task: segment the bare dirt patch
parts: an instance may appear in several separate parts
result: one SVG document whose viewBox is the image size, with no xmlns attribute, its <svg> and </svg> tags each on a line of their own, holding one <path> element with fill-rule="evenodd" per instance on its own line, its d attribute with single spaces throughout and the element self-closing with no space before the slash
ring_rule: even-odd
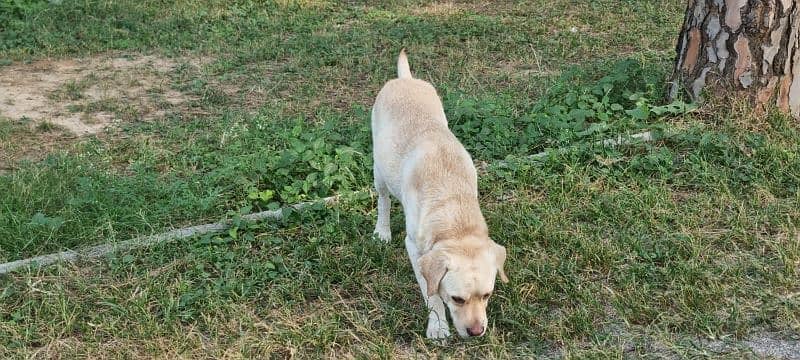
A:
<svg viewBox="0 0 800 360">
<path fill-rule="evenodd" d="M 199 76 L 199 69 L 207 63 L 194 58 L 166 58 L 153 55 L 124 56 L 107 53 L 85 58 L 61 59 L 46 59 L 0 67 L 0 175 L 14 169 L 19 160 L 40 160 L 53 150 L 64 149 L 88 135 L 115 137 L 121 133 L 116 130 L 121 124 L 153 120 L 177 113 L 197 113 L 198 95 L 182 85 L 187 79 L 181 80 L 179 73 L 192 78 Z"/>
<path fill-rule="evenodd" d="M 436 1 L 420 7 L 412 7 L 410 11 L 412 15 L 423 16 L 450 16 L 467 12 L 486 15 L 497 15 L 507 13 L 515 14 L 514 9 L 519 6 L 513 1 L 494 1 L 490 2 L 478 1 Z"/>
<path fill-rule="evenodd" d="M 411 10 L 412 14 L 417 15 L 433 15 L 437 16 L 446 15 L 452 15 L 463 12 L 464 9 L 456 4 L 451 2 L 434 2 L 436 3 L 428 4 L 422 7 L 416 7 Z"/>
<path fill-rule="evenodd" d="M 147 120 L 164 115 L 166 111 L 187 102 L 189 97 L 170 88 L 170 74 L 180 62 L 155 56 L 123 57 L 108 55 L 102 55 L 83 59 L 42 60 L 0 68 L 0 115 L 14 121 L 31 122 L 35 125 L 45 122 L 55 124 L 79 136 L 97 133 L 121 121 Z"/>
</svg>

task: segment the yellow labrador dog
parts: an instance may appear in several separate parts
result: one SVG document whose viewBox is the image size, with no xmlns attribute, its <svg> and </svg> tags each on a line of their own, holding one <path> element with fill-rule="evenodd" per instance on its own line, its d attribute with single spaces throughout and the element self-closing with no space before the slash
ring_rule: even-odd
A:
<svg viewBox="0 0 800 360">
<path fill-rule="evenodd" d="M 390 193 L 402 203 L 406 224 L 405 245 L 429 312 L 426 334 L 428 338 L 443 338 L 451 335 L 445 313 L 445 303 L 449 309 L 454 326 L 460 337 L 480 336 L 485 333 L 487 325 L 486 308 L 498 274 L 503 283 L 508 281 L 503 269 L 506 256 L 506 249 L 489 238 L 488 229 L 478 204 L 477 175 L 470 155 L 449 129 L 443 106 L 432 84 L 412 77 L 404 49 L 398 59 L 398 78 L 388 81 L 378 94 L 373 108 L 371 121 L 374 152 L 374 180 L 378 198 L 378 217 L 374 233 L 386 243 L 391 239 L 390 222 Z"/>
</svg>

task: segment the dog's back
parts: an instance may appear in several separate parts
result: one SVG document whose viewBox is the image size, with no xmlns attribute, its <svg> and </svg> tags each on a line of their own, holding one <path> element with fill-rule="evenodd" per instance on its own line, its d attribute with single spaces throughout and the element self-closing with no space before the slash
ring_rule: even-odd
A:
<svg viewBox="0 0 800 360">
<path fill-rule="evenodd" d="M 448 127 L 442 104 L 434 87 L 426 81 L 412 78 L 405 55 L 401 53 L 398 62 L 398 78 L 388 81 L 378 94 L 373 110 L 372 125 L 375 174 L 386 184 L 390 192 L 402 202 L 407 213 L 407 221 L 416 222 L 416 218 L 436 208 L 443 199 L 462 198 L 461 203 L 454 211 L 468 211 L 465 217 L 472 219 L 478 218 L 483 221 L 477 205 L 477 176 L 470 156 Z"/>
<path fill-rule="evenodd" d="M 435 88 L 428 82 L 412 78 L 405 53 L 401 52 L 398 61 L 398 78 L 387 82 L 377 96 L 372 115 L 372 130 L 375 161 L 377 169 L 386 180 L 393 194 L 399 197 L 399 189 L 391 184 L 399 185 L 410 180 L 399 178 L 404 174 L 408 176 L 429 178 L 424 173 L 445 171 L 449 169 L 460 172 L 454 176 L 462 180 L 467 179 L 476 181 L 476 177 L 470 156 L 449 129 L 443 107 Z M 407 169 L 412 165 L 408 161 L 421 160 L 417 169 Z M 440 174 L 446 176 L 435 176 L 436 180 L 447 181 L 447 174 Z M 472 170 L 470 175 L 457 170 Z M 463 169 L 465 161 L 467 166 Z"/>
</svg>

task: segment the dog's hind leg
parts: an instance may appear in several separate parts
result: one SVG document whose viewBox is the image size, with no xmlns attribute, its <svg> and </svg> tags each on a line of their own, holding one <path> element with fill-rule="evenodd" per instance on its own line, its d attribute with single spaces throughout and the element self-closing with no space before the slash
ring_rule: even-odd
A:
<svg viewBox="0 0 800 360">
<path fill-rule="evenodd" d="M 422 275 L 419 263 L 419 259 L 420 255 L 415 243 L 408 235 L 405 238 L 406 247 L 414 272 L 416 278 L 429 311 L 428 316 L 428 323 L 426 333 L 426 337 L 432 339 L 442 339 L 450 336 L 449 326 L 446 317 L 445 305 L 439 295 L 427 296 L 427 284 L 425 279 Z"/>
<path fill-rule="evenodd" d="M 374 173 L 375 186 L 378 197 L 377 212 L 378 210 L 377 220 L 374 233 L 378 238 L 384 242 L 388 242 L 391 240 L 390 217 L 391 201 L 389 189 L 376 169 Z"/>
</svg>

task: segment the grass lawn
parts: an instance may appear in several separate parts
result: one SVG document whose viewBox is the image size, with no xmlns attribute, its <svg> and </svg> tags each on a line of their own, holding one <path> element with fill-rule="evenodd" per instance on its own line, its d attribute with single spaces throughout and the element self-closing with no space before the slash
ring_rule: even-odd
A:
<svg viewBox="0 0 800 360">
<path fill-rule="evenodd" d="M 24 270 L 0 277 L 0 358 L 35 358 L 470 357 L 753 357 L 739 340 L 762 338 L 796 341 L 800 327 L 800 122 L 774 112 L 756 113 L 736 100 L 717 100 L 687 114 L 681 103 L 663 104 L 662 96 L 685 4 L 677 0 L 659 2 L 619 0 L 431 3 L 290 1 L 265 2 L 69 1 L 0 2 L 0 88 L 44 92 L 45 118 L 11 116 L 6 110 L 23 106 L 25 101 L 9 98 L 0 104 L 0 262 L 146 235 L 337 194 L 346 194 L 338 204 L 292 213 L 282 220 L 240 224 L 231 231 L 114 255 L 95 261 Z M 424 339 L 426 311 L 400 240 L 384 245 L 370 239 L 375 219 L 375 199 L 361 191 L 371 188 L 369 113 L 374 95 L 395 72 L 396 54 L 406 46 L 414 75 L 432 82 L 442 96 L 451 127 L 480 165 L 481 202 L 493 239 L 507 247 L 509 284 L 499 284 L 489 308 L 489 335 L 477 340 L 451 339 L 444 345 Z M 609 148 L 593 145 L 600 139 L 646 130 L 659 134 L 658 141 Z M 84 136 L 52 119 L 64 119 L 88 128 L 110 125 Z M 536 161 L 525 160 L 526 155 L 557 148 L 562 150 Z M 393 216 L 393 233 L 403 233 L 403 216 Z M 64 81 L 45 77 L 60 71 Z"/>
</svg>

